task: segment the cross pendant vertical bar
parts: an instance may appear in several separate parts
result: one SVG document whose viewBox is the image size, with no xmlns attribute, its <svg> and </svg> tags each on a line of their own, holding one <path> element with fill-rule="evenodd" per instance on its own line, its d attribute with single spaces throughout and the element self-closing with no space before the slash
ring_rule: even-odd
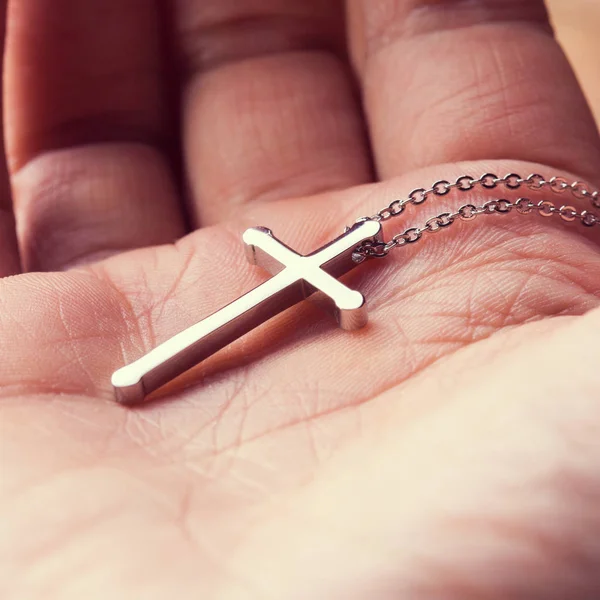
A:
<svg viewBox="0 0 600 600">
<path fill-rule="evenodd" d="M 276 315 L 297 303 L 314 295 L 330 307 L 342 329 L 356 329 L 367 323 L 364 295 L 345 286 L 337 278 L 353 269 L 358 264 L 353 255 L 357 247 L 367 240 L 380 241 L 381 226 L 380 222 L 367 220 L 356 224 L 339 237 L 318 250 L 306 256 L 300 255 L 274 237 L 271 231 L 261 227 L 248 229 L 243 236 L 249 261 L 263 267 L 272 274 L 271 278 L 223 308 L 168 340 L 134 362 L 116 371 L 111 378 L 117 401 L 126 404 L 139 402 L 147 395 Z"/>
</svg>

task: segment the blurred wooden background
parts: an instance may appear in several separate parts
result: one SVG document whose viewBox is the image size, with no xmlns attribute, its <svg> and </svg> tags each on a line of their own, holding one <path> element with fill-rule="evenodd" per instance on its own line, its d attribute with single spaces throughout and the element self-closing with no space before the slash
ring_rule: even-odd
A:
<svg viewBox="0 0 600 600">
<path fill-rule="evenodd" d="M 585 91 L 596 117 L 597 122 L 600 123 L 600 0 L 547 0 L 556 33 L 572 63 Z"/>
</svg>

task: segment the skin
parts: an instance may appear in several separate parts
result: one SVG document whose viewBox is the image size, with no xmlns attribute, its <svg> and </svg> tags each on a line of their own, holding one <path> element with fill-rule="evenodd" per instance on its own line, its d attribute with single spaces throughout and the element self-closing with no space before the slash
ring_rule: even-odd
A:
<svg viewBox="0 0 600 600">
<path fill-rule="evenodd" d="M 336 2 L 269 0 L 85 0 L 17 0 L 8 7 L 5 86 L 7 176 L 2 197 L 1 242 L 0 329 L 0 597 L 10 599 L 178 598 L 259 599 L 588 599 L 599 595 L 600 403 L 600 259 L 598 231 L 515 213 L 461 223 L 359 270 L 347 281 L 369 300 L 371 325 L 357 333 L 342 332 L 310 305 L 294 308 L 207 361 L 142 407 L 126 408 L 111 402 L 110 373 L 252 287 L 266 276 L 245 263 L 240 234 L 250 225 L 266 225 L 296 250 L 310 252 L 360 217 L 437 180 L 484 172 L 557 175 L 598 184 L 600 138 L 584 98 L 537 1 L 350 0 L 344 29 L 344 7 Z M 439 198 L 389 224 L 388 235 L 466 203 L 497 197 L 504 189 Z"/>
<path fill-rule="evenodd" d="M 597 122 L 600 117 L 600 82 L 597 77 L 596 58 L 600 49 L 600 41 L 595 34 L 600 22 L 600 5 L 594 0 L 578 0 L 573 3 L 562 0 L 549 0 L 548 5 L 552 20 L 556 26 L 558 38 L 573 64 L 576 73 L 582 84 L 585 93 L 590 103 Z"/>
</svg>

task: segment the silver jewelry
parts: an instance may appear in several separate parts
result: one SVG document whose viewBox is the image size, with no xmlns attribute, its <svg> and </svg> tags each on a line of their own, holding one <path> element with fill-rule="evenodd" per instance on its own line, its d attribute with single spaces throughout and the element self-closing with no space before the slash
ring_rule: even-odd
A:
<svg viewBox="0 0 600 600">
<path fill-rule="evenodd" d="M 501 185 L 515 196 L 518 189 L 524 187 L 534 190 L 549 190 L 557 194 L 567 192 L 575 198 L 589 201 L 593 207 L 600 209 L 599 192 L 590 190 L 583 182 L 568 183 L 564 178 L 554 177 L 548 180 L 536 174 L 523 178 L 513 173 L 501 178 L 489 173 L 477 179 L 464 175 L 452 183 L 444 180 L 436 182 L 430 189 L 414 189 L 406 199 L 397 199 L 373 216 L 361 218 L 339 237 L 318 250 L 306 256 L 300 255 L 277 239 L 270 230 L 262 227 L 248 229 L 243 236 L 249 262 L 261 266 L 273 275 L 270 279 L 221 309 L 160 345 L 146 355 L 115 372 L 112 377 L 116 400 L 128 404 L 141 401 L 145 396 L 284 310 L 307 298 L 315 298 L 332 310 L 340 326 L 348 330 L 360 328 L 367 323 L 366 302 L 361 293 L 350 289 L 337 279 L 368 259 L 385 257 L 394 249 L 420 241 L 425 234 L 438 232 L 459 221 L 471 221 L 480 215 L 505 214 L 515 211 L 521 215 L 538 214 L 544 217 L 558 216 L 565 222 L 578 222 L 587 227 L 600 226 L 600 217 L 588 210 L 579 211 L 571 205 L 558 206 L 548 200 L 532 201 L 524 196 L 514 199 L 496 198 L 479 205 L 465 204 L 455 212 L 444 212 L 428 220 L 422 228 L 409 228 L 387 241 L 383 240 L 381 223 L 401 215 L 410 204 L 417 206 L 436 196 L 445 196 L 453 190 L 467 192 L 478 186 L 489 191 Z"/>
</svg>

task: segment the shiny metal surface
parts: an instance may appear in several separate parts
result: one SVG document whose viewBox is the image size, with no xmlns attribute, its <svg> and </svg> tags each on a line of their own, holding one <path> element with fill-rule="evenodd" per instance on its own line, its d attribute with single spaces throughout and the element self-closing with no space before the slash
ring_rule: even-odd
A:
<svg viewBox="0 0 600 600">
<path fill-rule="evenodd" d="M 554 177 L 547 179 L 538 174 L 532 174 L 525 178 L 513 172 L 501 178 L 489 172 L 476 179 L 468 175 L 462 175 L 453 183 L 443 180 L 437 181 L 429 189 L 421 188 L 415 189 L 404 199 L 396 199 L 371 217 L 363 217 L 358 221 L 371 220 L 383 222 L 403 214 L 409 205 L 418 206 L 436 196 L 445 196 L 455 189 L 458 193 L 469 192 L 478 186 L 487 192 L 502 185 L 511 194 L 520 188 L 524 187 L 537 192 L 546 190 L 555 195 L 567 193 L 577 200 L 588 200 L 594 209 L 600 209 L 600 192 L 579 181 L 569 182 L 562 177 Z M 557 206 L 547 200 L 533 202 L 528 198 L 521 198 L 510 201 L 502 197 L 488 201 L 479 207 L 472 204 L 463 205 L 458 212 L 452 213 L 445 212 L 430 218 L 422 228 L 413 227 L 395 235 L 387 242 L 367 242 L 356 252 L 366 258 L 384 258 L 394 249 L 420 241 L 425 233 L 434 233 L 450 225 L 457 219 L 465 221 L 471 220 L 480 214 L 505 214 L 516 208 L 520 214 L 527 214 L 533 211 L 544 217 L 551 217 L 557 213 L 566 223 L 578 220 L 586 227 L 600 226 L 600 216 L 588 210 L 578 212 L 574 207 L 565 205 Z"/>
<path fill-rule="evenodd" d="M 141 401 L 145 396 L 213 354 L 230 343 L 284 310 L 305 299 L 312 296 L 331 309 L 343 329 L 354 329 L 363 326 L 367 320 L 365 300 L 362 294 L 345 286 L 337 278 L 357 266 L 354 251 L 366 241 L 378 242 L 381 238 L 381 224 L 373 219 L 354 224 L 341 236 L 317 251 L 305 256 L 300 255 L 274 237 L 270 230 L 263 228 L 253 228 L 246 231 L 243 236 L 249 261 L 265 268 L 273 277 L 223 308 L 170 339 L 133 363 L 116 371 L 112 377 L 116 400 L 127 404 Z"/>
</svg>

